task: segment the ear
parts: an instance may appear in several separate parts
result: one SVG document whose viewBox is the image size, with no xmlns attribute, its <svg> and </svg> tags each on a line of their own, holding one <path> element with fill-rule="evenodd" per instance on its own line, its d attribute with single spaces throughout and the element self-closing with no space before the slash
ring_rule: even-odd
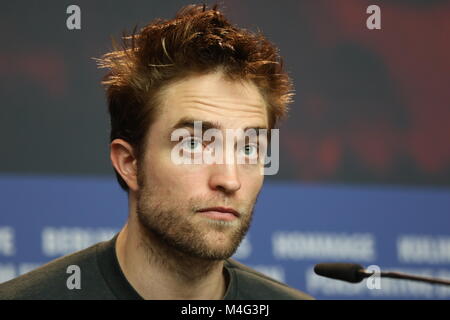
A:
<svg viewBox="0 0 450 320">
<path fill-rule="evenodd" d="M 126 183 L 130 190 L 136 191 L 138 190 L 137 175 L 137 161 L 134 154 L 134 149 L 129 143 L 122 139 L 114 139 L 110 144 L 110 158 L 113 166 L 118 173 Z"/>
</svg>

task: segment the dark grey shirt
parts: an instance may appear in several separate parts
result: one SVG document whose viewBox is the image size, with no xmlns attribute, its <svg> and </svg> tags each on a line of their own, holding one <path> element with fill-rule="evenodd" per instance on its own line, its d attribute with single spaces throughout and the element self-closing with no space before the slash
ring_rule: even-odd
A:
<svg viewBox="0 0 450 320">
<path fill-rule="evenodd" d="M 4 283 L 0 284 L 0 299 L 59 299 L 63 300 L 70 299 L 123 299 L 134 300 L 142 298 L 129 283 L 121 270 L 115 251 L 116 236 L 108 241 L 98 243 L 88 248 L 52 261 L 28 273 Z M 228 259 L 223 263 L 228 274 L 228 286 L 224 300 L 253 299 L 311 299 L 310 296 L 264 275 L 232 259 Z M 66 272 L 69 265 L 77 265 L 80 269 L 80 289 L 68 289 L 67 280 L 72 274 Z"/>
</svg>

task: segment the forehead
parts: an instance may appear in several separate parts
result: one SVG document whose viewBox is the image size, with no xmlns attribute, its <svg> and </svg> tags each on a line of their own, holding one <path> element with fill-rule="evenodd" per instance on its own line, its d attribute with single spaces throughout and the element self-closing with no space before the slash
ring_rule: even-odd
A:
<svg viewBox="0 0 450 320">
<path fill-rule="evenodd" d="M 162 103 L 158 120 L 164 123 L 166 127 L 170 127 L 180 119 L 187 118 L 218 123 L 225 128 L 266 127 L 268 126 L 268 117 L 266 104 L 258 89 L 253 83 L 246 81 L 232 81 L 224 78 L 220 72 L 210 74 L 193 76 L 184 79 L 172 84 L 165 88 L 161 99 Z"/>
</svg>

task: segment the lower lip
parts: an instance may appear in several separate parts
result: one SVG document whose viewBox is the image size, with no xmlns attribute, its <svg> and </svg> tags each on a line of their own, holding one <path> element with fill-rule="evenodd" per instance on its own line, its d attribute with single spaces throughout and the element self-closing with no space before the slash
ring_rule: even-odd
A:
<svg viewBox="0 0 450 320">
<path fill-rule="evenodd" d="M 200 214 L 211 219 L 227 221 L 231 221 L 238 218 L 234 215 L 235 214 L 215 211 L 206 211 L 202 212 L 197 212 Z"/>
</svg>

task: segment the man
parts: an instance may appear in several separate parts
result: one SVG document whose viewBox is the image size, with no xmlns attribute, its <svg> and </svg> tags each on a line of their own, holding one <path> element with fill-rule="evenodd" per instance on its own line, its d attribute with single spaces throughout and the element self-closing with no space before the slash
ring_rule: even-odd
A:
<svg viewBox="0 0 450 320">
<path fill-rule="evenodd" d="M 291 82 L 283 68 L 275 47 L 261 35 L 255 35 L 232 26 L 216 8 L 207 11 L 205 6 L 190 5 L 180 10 L 174 19 L 169 21 L 158 20 L 146 26 L 137 34 L 124 38 L 124 47 L 104 55 L 98 64 L 110 70 L 103 82 L 106 86 L 111 120 L 110 157 L 120 185 L 129 195 L 129 215 L 127 223 L 113 239 L 49 263 L 27 274 L 0 285 L 0 298 L 7 299 L 309 299 L 308 295 L 282 284 L 230 259 L 249 228 L 255 202 L 263 183 L 263 161 L 249 162 L 261 146 L 244 141 L 243 148 L 235 148 L 234 142 L 220 134 L 228 130 L 242 132 L 272 129 L 280 117 L 284 115 L 292 94 Z M 177 163 L 176 158 L 191 159 L 208 152 L 221 153 L 215 142 L 230 145 L 234 146 L 227 150 L 228 160 L 240 157 L 248 161 L 185 162 Z M 68 266 L 77 266 L 81 276 L 81 287 L 70 289 L 67 271 Z M 195 131 L 198 123 L 204 128 L 215 130 L 214 140 L 207 141 Z M 185 135 L 175 136 L 181 130 Z"/>
</svg>

